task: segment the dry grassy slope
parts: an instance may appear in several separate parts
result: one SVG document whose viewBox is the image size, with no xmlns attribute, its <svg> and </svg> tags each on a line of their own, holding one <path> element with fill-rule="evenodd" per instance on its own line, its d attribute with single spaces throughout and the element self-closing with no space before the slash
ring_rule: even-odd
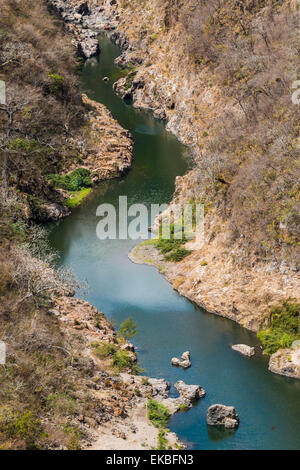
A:
<svg viewBox="0 0 300 470">
<path fill-rule="evenodd" d="M 292 83 L 297 77 L 299 48 L 297 31 L 298 13 L 295 1 L 221 2 L 222 9 L 213 10 L 217 2 L 143 1 L 138 1 L 99 2 L 116 22 L 118 30 L 129 38 L 131 49 L 126 49 L 120 62 L 136 67 L 135 81 L 145 83 L 132 91 L 136 106 L 152 108 L 157 116 L 167 116 L 167 127 L 192 148 L 195 159 L 195 169 L 186 177 L 178 179 L 174 202 L 192 199 L 206 203 L 206 243 L 204 248 L 167 270 L 169 278 L 180 292 L 212 311 L 231 318 L 256 331 L 266 320 L 271 305 L 289 297 L 299 299 L 299 182 L 300 170 L 298 140 L 299 130 L 298 109 L 291 101 Z M 124 92 L 124 83 L 120 82 L 119 90 Z M 204 259 L 208 264 L 201 268 Z"/>
</svg>

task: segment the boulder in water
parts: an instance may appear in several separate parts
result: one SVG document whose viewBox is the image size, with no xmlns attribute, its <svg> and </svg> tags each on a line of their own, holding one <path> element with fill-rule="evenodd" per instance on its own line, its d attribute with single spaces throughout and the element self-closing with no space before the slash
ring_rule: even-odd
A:
<svg viewBox="0 0 300 470">
<path fill-rule="evenodd" d="M 220 404 L 216 404 L 209 407 L 207 411 L 207 424 L 213 426 L 223 426 L 229 429 L 237 428 L 239 424 L 239 418 L 234 407 L 232 406 L 227 406 Z"/>
<path fill-rule="evenodd" d="M 237 344 L 232 346 L 232 349 L 246 356 L 250 357 L 254 355 L 255 353 L 255 348 L 244 344 Z"/>
</svg>

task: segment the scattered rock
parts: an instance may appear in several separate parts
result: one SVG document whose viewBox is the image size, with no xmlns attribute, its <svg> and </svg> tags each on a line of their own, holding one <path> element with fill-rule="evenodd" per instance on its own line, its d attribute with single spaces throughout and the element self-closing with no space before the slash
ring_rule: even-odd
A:
<svg viewBox="0 0 300 470">
<path fill-rule="evenodd" d="M 161 120 L 165 120 L 166 118 L 166 113 L 163 109 L 159 108 L 158 108 L 153 111 L 153 113 L 154 117 Z"/>
<path fill-rule="evenodd" d="M 84 422 L 89 426 L 92 428 L 97 428 L 98 425 L 97 424 L 96 420 L 92 418 L 88 417 L 84 417 Z"/>
<path fill-rule="evenodd" d="M 255 353 L 255 348 L 244 344 L 237 344 L 232 346 L 232 349 L 246 356 L 250 357 L 254 355 Z"/>
<path fill-rule="evenodd" d="M 174 356 L 171 360 L 171 364 L 174 366 L 179 366 L 184 368 L 185 369 L 190 367 L 191 365 L 190 357 L 190 353 L 191 352 L 187 351 L 183 353 L 181 357 L 181 360 L 175 357 Z"/>
<path fill-rule="evenodd" d="M 238 427 L 239 423 L 239 418 L 234 407 L 232 406 L 227 406 L 220 404 L 216 404 L 209 407 L 207 411 L 207 424 L 213 426 L 223 426 L 230 429 Z"/>
</svg>

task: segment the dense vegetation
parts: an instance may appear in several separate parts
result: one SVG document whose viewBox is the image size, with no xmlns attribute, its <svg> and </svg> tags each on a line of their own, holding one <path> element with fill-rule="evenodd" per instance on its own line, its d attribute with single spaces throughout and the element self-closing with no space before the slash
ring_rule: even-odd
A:
<svg viewBox="0 0 300 470">
<path fill-rule="evenodd" d="M 178 262 L 182 260 L 186 257 L 192 253 L 182 246 L 188 241 L 183 232 L 184 230 L 184 221 L 180 225 L 179 231 L 174 223 L 170 223 L 170 237 L 166 238 L 164 237 L 162 224 L 160 224 L 159 233 L 158 239 L 154 243 L 155 247 L 163 254 L 166 261 Z"/>
<path fill-rule="evenodd" d="M 88 188 L 92 186 L 92 182 L 90 178 L 90 174 L 89 170 L 82 168 L 78 168 L 69 174 L 65 175 L 55 174 L 48 175 L 47 177 L 49 181 L 53 187 L 58 188 L 64 189 L 70 191 L 79 191 L 84 188 Z"/>
<path fill-rule="evenodd" d="M 269 328 L 258 333 L 258 337 L 262 342 L 265 354 L 269 355 L 274 353 L 281 348 L 288 348 L 292 345 L 293 341 L 300 339 L 300 304 L 287 301 L 283 305 L 272 307 L 270 314 L 270 324 Z"/>
<path fill-rule="evenodd" d="M 157 400 L 150 399 L 148 403 L 148 416 L 153 425 L 160 428 L 165 428 L 167 425 L 171 415 L 167 408 L 162 404 L 156 401 Z"/>
</svg>

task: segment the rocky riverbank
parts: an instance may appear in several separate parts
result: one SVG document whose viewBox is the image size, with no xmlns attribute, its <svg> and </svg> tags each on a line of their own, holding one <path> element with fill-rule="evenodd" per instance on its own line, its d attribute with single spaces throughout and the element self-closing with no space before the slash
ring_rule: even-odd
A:
<svg viewBox="0 0 300 470">
<path fill-rule="evenodd" d="M 61 297 L 55 300 L 55 306 L 48 312 L 58 320 L 67 341 L 71 341 L 75 334 L 81 345 L 81 363 L 74 363 L 74 367 L 86 369 L 89 376 L 88 387 L 95 400 L 102 402 L 101 411 L 97 410 L 87 416 L 83 415 L 78 416 L 77 424 L 86 432 L 85 447 L 94 449 L 109 450 L 123 449 L 129 450 L 157 448 L 159 429 L 152 424 L 148 416 L 148 404 L 151 399 L 163 405 L 171 415 L 182 410 L 187 410 L 206 394 L 203 388 L 197 385 L 188 385 L 181 381 L 176 382 L 175 387 L 179 394 L 179 398 L 169 398 L 170 384 L 163 379 L 157 379 L 131 374 L 129 366 L 127 372 L 116 373 L 111 365 L 111 360 L 109 356 L 100 359 L 97 346 L 110 345 L 117 351 L 126 351 L 132 364 L 136 362 L 136 356 L 133 346 L 122 339 L 115 331 L 112 325 L 102 313 L 85 301 L 71 297 Z M 165 437 L 168 447 L 177 448 L 183 448 L 176 435 L 165 429 Z"/>
</svg>

